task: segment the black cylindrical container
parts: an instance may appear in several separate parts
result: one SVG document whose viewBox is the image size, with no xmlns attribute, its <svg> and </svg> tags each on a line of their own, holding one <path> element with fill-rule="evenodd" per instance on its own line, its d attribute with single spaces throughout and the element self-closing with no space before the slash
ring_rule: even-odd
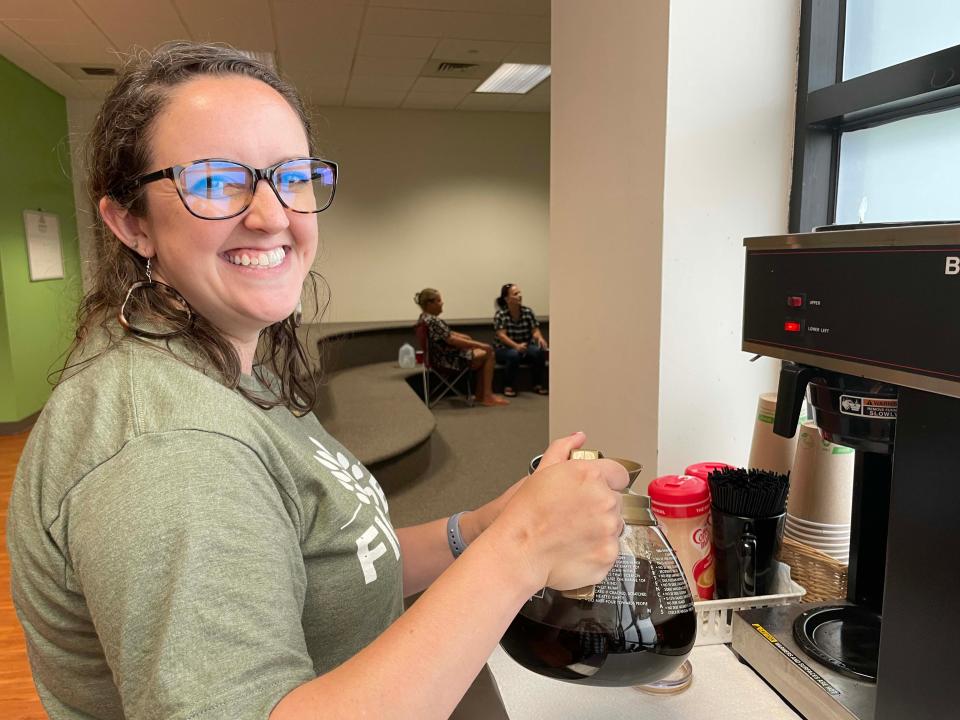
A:
<svg viewBox="0 0 960 720">
<path fill-rule="evenodd" d="M 713 540 L 715 557 L 716 591 L 718 598 L 736 598 L 770 594 L 776 572 L 774 561 L 780 549 L 785 514 L 762 518 L 737 516 L 712 508 Z"/>
</svg>

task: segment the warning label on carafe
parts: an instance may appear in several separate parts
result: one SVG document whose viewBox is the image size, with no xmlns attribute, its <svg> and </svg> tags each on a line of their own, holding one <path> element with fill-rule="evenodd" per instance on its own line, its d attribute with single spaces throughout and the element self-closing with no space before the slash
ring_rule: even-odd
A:
<svg viewBox="0 0 960 720">
<path fill-rule="evenodd" d="M 693 610 L 692 599 L 685 578 L 676 565 L 676 561 L 669 550 L 664 550 L 662 559 L 655 550 L 650 561 L 622 553 L 602 583 L 595 586 L 594 603 L 627 604 L 646 609 L 652 614 L 679 614 Z"/>
<path fill-rule="evenodd" d="M 842 414 L 860 417 L 885 420 L 896 420 L 898 399 L 885 399 L 846 395 L 841 395 L 839 409 Z"/>
<path fill-rule="evenodd" d="M 658 597 L 657 607 L 651 609 L 667 614 L 678 614 L 693 611 L 693 601 L 686 578 L 680 569 L 672 552 L 665 547 L 652 553 L 650 567 Z"/>
<path fill-rule="evenodd" d="M 595 585 L 594 602 L 613 604 L 637 604 L 646 607 L 650 599 L 647 584 L 641 578 L 639 583 L 638 578 L 635 558 L 628 555 L 620 554 L 602 583 Z"/>
</svg>

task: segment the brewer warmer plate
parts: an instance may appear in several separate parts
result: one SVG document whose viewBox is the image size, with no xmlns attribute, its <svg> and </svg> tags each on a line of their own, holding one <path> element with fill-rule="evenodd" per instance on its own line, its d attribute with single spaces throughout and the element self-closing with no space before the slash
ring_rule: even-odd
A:
<svg viewBox="0 0 960 720">
<path fill-rule="evenodd" d="M 793 625 L 799 616 L 818 607 L 839 605 L 836 600 L 829 603 L 798 604 L 750 610 L 734 613 L 732 621 L 732 649 L 807 720 L 875 720 L 876 683 L 855 679 L 821 663 L 806 653 L 794 638 Z"/>
<path fill-rule="evenodd" d="M 881 615 L 866 608 L 850 605 L 834 605 L 821 607 L 806 611 L 796 618 L 793 625 L 793 635 L 800 648 L 819 662 L 855 679 L 876 682 L 880 637 Z"/>
</svg>

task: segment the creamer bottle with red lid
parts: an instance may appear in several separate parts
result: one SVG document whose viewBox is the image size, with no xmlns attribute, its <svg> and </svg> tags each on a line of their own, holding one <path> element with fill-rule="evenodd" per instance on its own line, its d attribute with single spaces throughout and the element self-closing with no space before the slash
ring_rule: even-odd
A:
<svg viewBox="0 0 960 720">
<path fill-rule="evenodd" d="M 651 499 L 651 509 L 677 555 L 695 599 L 708 600 L 714 598 L 715 584 L 711 535 L 710 492 L 706 479 L 690 475 L 666 475 L 649 482 L 648 493 Z"/>
<path fill-rule="evenodd" d="M 710 473 L 718 470 L 735 469 L 734 466 L 720 462 L 711 461 L 698 463 L 689 466 L 684 470 L 684 475 L 694 476 L 702 479 L 707 480 Z"/>
</svg>

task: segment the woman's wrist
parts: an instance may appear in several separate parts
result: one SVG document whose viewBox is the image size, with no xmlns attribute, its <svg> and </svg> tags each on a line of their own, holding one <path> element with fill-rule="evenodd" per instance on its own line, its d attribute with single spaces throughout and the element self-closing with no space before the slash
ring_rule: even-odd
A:
<svg viewBox="0 0 960 720">
<path fill-rule="evenodd" d="M 459 519 L 460 531 L 461 536 L 465 544 L 468 545 L 478 538 L 485 528 L 482 525 L 482 519 L 478 510 L 471 510 L 461 514 Z"/>
<path fill-rule="evenodd" d="M 454 559 L 458 558 L 466 549 L 469 543 L 464 539 L 460 521 L 467 511 L 461 511 L 449 517 L 446 524 L 446 532 L 448 544 L 452 555 Z"/>
<path fill-rule="evenodd" d="M 498 565 L 508 567 L 522 595 L 529 596 L 545 586 L 547 576 L 545 570 L 537 560 L 540 554 L 531 546 L 533 539 L 528 532 L 518 532 L 507 524 L 496 522 L 478 539 L 477 547 L 488 547 L 498 560 Z"/>
</svg>

